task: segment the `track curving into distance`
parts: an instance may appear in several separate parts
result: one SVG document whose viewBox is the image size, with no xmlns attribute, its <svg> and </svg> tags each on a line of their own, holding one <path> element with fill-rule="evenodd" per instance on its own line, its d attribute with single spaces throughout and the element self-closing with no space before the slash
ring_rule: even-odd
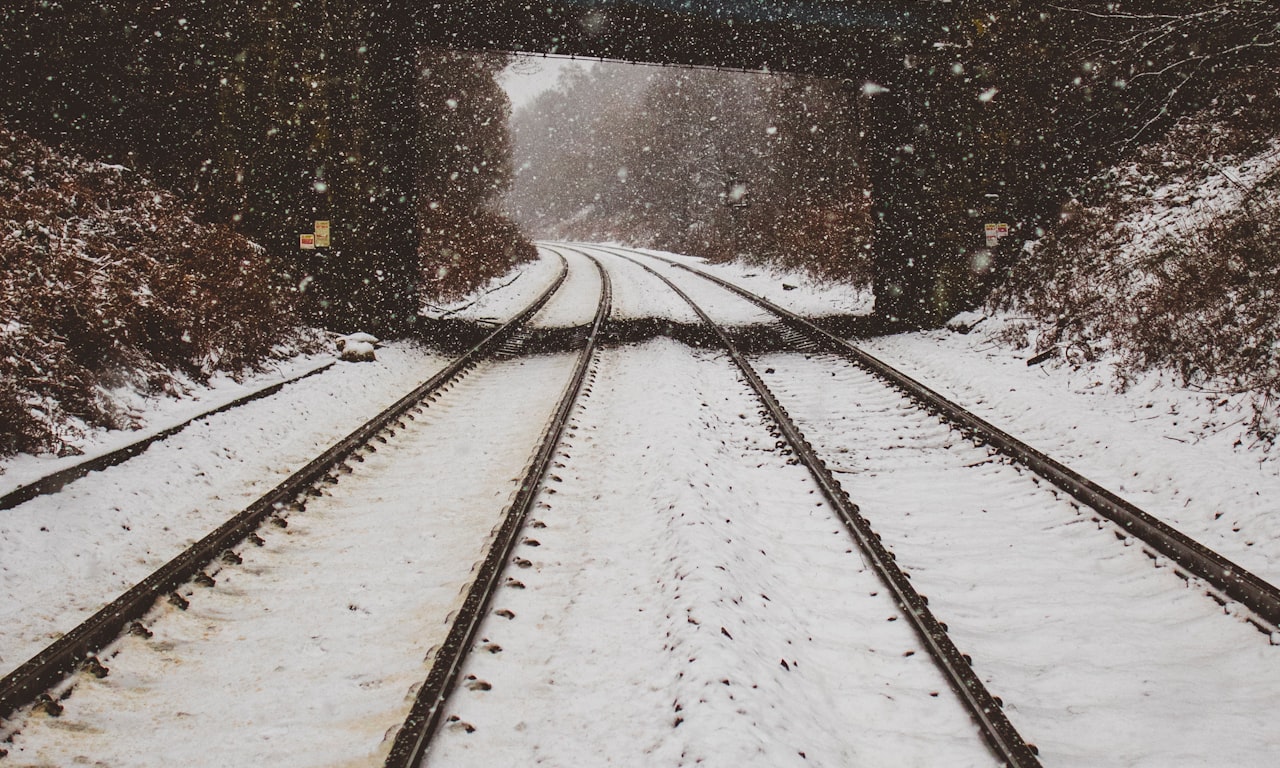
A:
<svg viewBox="0 0 1280 768">
<path fill-rule="evenodd" d="M 431 669 L 416 697 L 411 711 L 398 733 L 385 763 L 386 768 L 408 768 L 419 764 L 441 722 L 444 702 L 456 686 L 463 662 L 475 643 L 476 633 L 498 586 L 539 491 L 544 483 L 554 451 L 562 436 L 571 411 L 581 392 L 604 321 L 609 315 L 612 293 L 608 274 L 596 259 L 586 256 L 595 264 L 601 283 L 598 306 L 586 340 L 576 362 L 572 376 L 540 441 L 537 452 L 520 482 L 518 493 L 504 514 L 500 528 L 466 594 L 465 600 L 453 619 L 446 639 L 434 653 Z"/>
<path fill-rule="evenodd" d="M 1254 766 L 1270 747 L 1262 713 L 1280 682 L 1274 662 L 1275 639 L 1252 629 L 1270 630 L 1264 601 L 1256 612 L 1224 595 L 1226 585 L 1214 585 L 1134 535 L 1134 530 L 1058 491 L 971 429 L 958 418 L 941 421 L 942 409 L 924 406 L 814 332 L 803 331 L 807 345 L 777 344 L 751 353 L 768 383 L 868 515 L 919 589 L 927 591 L 959 643 L 972 653 L 984 678 L 999 689 L 1013 722 L 1056 763 L 1097 765 L 1104 750 L 1107 762 L 1125 766 L 1183 764 L 1211 759 Z M 762 316 L 765 307 L 740 289 L 727 294 L 691 273 L 678 282 L 739 326 L 729 333 L 759 337 L 761 324 L 774 323 L 773 339 L 805 327 Z"/>
<path fill-rule="evenodd" d="M 295 500 L 331 482 L 344 471 L 344 463 L 357 459 L 360 451 L 375 440 L 385 442 L 410 410 L 437 396 L 437 392 L 493 354 L 550 300 L 565 279 L 569 268 L 563 260 L 559 276 L 531 305 L 494 331 L 438 373 L 320 455 L 240 513 L 217 528 L 0 680 L 0 722 L 38 699 L 81 667 L 97 669 L 102 665 L 93 655 L 144 616 L 160 599 L 194 578 L 209 579 L 204 569 L 224 556 L 270 519 L 279 518 Z"/>
<path fill-rule="evenodd" d="M 1195 577 L 1203 580 L 1208 591 L 1223 602 L 1236 601 L 1252 613 L 1251 621 L 1263 632 L 1270 634 L 1280 629 L 1280 589 L 1075 471 L 982 419 L 864 351 L 800 316 L 719 277 L 682 263 L 644 254 L 710 281 L 771 312 L 818 345 L 842 356 L 908 395 L 923 407 L 1001 451 L 1115 523 L 1124 531 L 1142 541 L 1153 558 L 1168 558 L 1185 578 Z"/>
</svg>

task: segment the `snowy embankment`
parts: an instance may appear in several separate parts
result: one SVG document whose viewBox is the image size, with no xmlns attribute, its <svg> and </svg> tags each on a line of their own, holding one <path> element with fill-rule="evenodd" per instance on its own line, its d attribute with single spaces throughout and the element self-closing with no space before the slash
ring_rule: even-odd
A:
<svg viewBox="0 0 1280 768">
<path fill-rule="evenodd" d="M 335 361 L 330 353 L 302 354 L 291 359 L 276 361 L 271 370 L 238 377 L 220 374 L 199 385 L 189 381 L 184 383 L 185 394 L 178 397 L 146 397 L 131 389 L 121 389 L 112 393 L 114 401 L 139 425 L 134 429 L 95 429 L 86 431 L 75 440 L 77 454 L 62 456 L 46 453 L 37 455 L 22 453 L 0 460 L 0 495 L 4 495 L 55 473 L 61 472 L 148 439 L 276 385 L 321 369 Z"/>
<path fill-rule="evenodd" d="M 244 374 L 264 368 L 302 348 L 314 348 L 313 338 L 297 325 L 298 294 L 290 280 L 274 271 L 272 255 L 226 226 L 206 223 L 193 205 L 150 181 L 145 174 L 71 155 L 9 128 L 0 120 L 0 347 L 0 454 L 46 451 L 70 455 L 85 447 L 84 434 L 99 428 L 141 426 L 146 414 L 137 393 L 200 391 L 209 376 Z"/>
</svg>

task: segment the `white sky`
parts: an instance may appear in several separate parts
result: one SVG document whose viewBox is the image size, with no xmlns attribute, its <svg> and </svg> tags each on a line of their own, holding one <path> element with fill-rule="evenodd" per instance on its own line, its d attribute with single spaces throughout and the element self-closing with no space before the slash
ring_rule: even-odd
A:
<svg viewBox="0 0 1280 768">
<path fill-rule="evenodd" d="M 504 88 L 512 102 L 513 110 L 518 109 L 532 100 L 544 91 L 554 88 L 560 73 L 567 66 L 574 65 L 590 69 L 594 65 L 595 61 L 562 57 L 521 55 L 515 57 L 514 62 L 498 78 L 500 85 Z"/>
</svg>

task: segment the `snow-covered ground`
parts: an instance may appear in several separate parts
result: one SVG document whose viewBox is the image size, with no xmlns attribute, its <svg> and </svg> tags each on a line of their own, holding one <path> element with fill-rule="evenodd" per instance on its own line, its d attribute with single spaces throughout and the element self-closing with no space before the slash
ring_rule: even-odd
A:
<svg viewBox="0 0 1280 768">
<path fill-rule="evenodd" d="M 221 568 L 214 589 L 188 586 L 186 611 L 164 603 L 145 618 L 154 638 L 124 637 L 101 655 L 112 674 L 101 680 L 83 674 L 61 717 L 33 716 L 24 723 L 6 761 L 15 765 L 71 765 L 82 762 L 113 765 L 380 765 L 391 745 L 386 738 L 407 715 L 432 650 L 448 633 L 447 616 L 460 605 L 473 567 L 480 559 L 571 373 L 572 355 L 482 364 L 325 494 L 289 516 L 286 530 L 266 528 L 266 546 L 241 548 L 244 563 Z"/>
<path fill-rule="evenodd" d="M 333 362 L 333 354 L 318 353 L 275 362 L 268 370 L 237 378 L 218 373 L 202 386 L 188 382 L 189 391 L 180 397 L 144 397 L 131 389 L 114 392 L 112 396 L 122 409 L 145 425 L 135 430 L 109 430 L 100 428 L 87 431 L 83 437 L 74 441 L 81 454 L 64 456 L 20 454 L 0 459 L 0 495 L 6 494 L 39 479 L 154 436 L 172 427 L 279 383 L 303 376 Z"/>
<path fill-rule="evenodd" d="M 967 335 L 942 329 L 852 341 L 857 345 L 1008 432 L 1067 465 L 1275 584 L 1280 584 L 1280 460 L 1246 432 L 1246 406 L 1240 399 L 1181 387 L 1156 374 L 1140 380 L 1118 393 L 1104 361 L 1077 369 L 1058 359 L 1028 367 L 1028 352 L 1004 346 L 994 339 L 1000 321 L 992 318 Z M 815 299 L 800 291 L 762 290 L 741 279 L 741 265 L 709 265 L 681 256 L 701 268 L 761 293 L 781 306 L 803 314 Z"/>
<path fill-rule="evenodd" d="M 807 476 L 778 445 L 765 416 L 723 354 L 661 339 L 601 351 L 507 576 L 515 580 L 498 592 L 429 764 L 989 765 L 993 762 L 967 717 Z M 567 355 L 515 359 L 475 371 L 403 433 L 233 566 L 224 566 L 213 589 L 187 587 L 191 608 L 158 607 L 148 619 L 157 636 L 117 642 L 104 680 L 81 677 L 59 720 L 40 713 L 23 719 L 3 764 L 371 764 L 379 762 L 499 514 L 567 371 Z M 909 573 L 1026 737 L 1040 746 L 1045 765 L 1272 765 L 1280 745 L 1268 718 L 1280 705 L 1280 647 L 1028 477 L 836 359 L 773 352 L 754 361 Z M 939 332 L 880 339 L 863 345 L 1001 426 L 1163 517 L 1207 498 L 1221 516 L 1197 531 L 1192 511 L 1172 523 L 1232 558 L 1269 550 L 1264 501 L 1240 505 L 1275 488 L 1272 463 L 1204 430 L 1199 444 L 1171 430 L 1196 398 L 1153 386 L 1120 397 L 1059 367 L 1028 368 L 1015 353 L 983 348 L 979 336 Z M 93 477 L 0 516 L 0 571 L 6 591 L 0 654 L 10 670 L 83 608 L 61 592 L 103 576 L 125 585 L 163 560 L 149 549 L 191 540 L 228 515 L 209 514 L 170 532 L 202 495 L 237 510 L 259 493 L 210 485 L 220 461 L 241 462 L 245 477 L 276 476 L 289 453 L 308 454 L 287 428 L 252 448 L 254 420 L 323 432 L 345 391 L 337 377 L 396 377 L 369 364 L 343 365 L 295 386 L 330 386 L 292 401 L 277 396 L 229 413 L 224 433 L 185 431 L 118 469 L 117 490 L 89 514 Z M 618 257 L 601 258 L 612 275 L 618 317 L 688 322 L 693 316 L 657 279 Z M 769 322 L 758 309 L 684 271 L 654 264 L 714 316 L 737 324 Z M 761 293 L 802 313 L 831 297 L 846 312 L 857 303 L 839 291 L 771 273 Z M 576 276 L 546 312 L 549 328 L 589 321 L 599 284 Z M 560 261 L 546 255 L 505 288 L 483 294 L 490 307 L 532 295 L 553 278 Z M 404 382 L 444 363 L 416 349 L 379 350 L 379 367 L 404 355 Z M 464 301 L 454 308 L 476 319 L 497 311 Z M 595 278 L 595 267 L 579 257 L 570 266 Z M 1150 420 L 1118 425 L 1126 408 Z M 134 518 L 135 496 L 157 509 Z"/>
</svg>

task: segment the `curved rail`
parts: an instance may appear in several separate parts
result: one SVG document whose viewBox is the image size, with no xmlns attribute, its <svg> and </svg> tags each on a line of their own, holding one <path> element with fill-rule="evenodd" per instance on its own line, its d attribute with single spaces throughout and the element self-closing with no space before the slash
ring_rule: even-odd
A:
<svg viewBox="0 0 1280 768">
<path fill-rule="evenodd" d="M 686 294 L 670 280 L 645 264 L 615 252 L 617 256 L 640 266 L 667 284 L 712 329 L 779 426 L 789 445 L 810 472 L 826 499 L 833 507 L 882 581 L 891 591 L 922 642 L 977 724 L 989 747 L 1007 765 L 1022 768 L 1040 766 L 1034 746 L 1027 744 L 1003 712 L 1001 703 L 990 693 L 972 668 L 969 657 L 961 653 L 949 636 L 946 628 L 929 610 L 926 599 L 917 592 L 871 526 L 754 369 L 725 332 Z"/>
<path fill-rule="evenodd" d="M 332 473 L 384 430 L 394 431 L 393 423 L 424 399 L 498 349 L 504 341 L 541 309 L 564 281 L 569 269 L 562 255 L 559 277 L 529 306 L 438 373 L 334 445 L 249 506 L 148 576 L 0 681 L 0 721 L 32 702 L 83 665 L 96 665 L 94 654 L 121 635 L 130 624 L 140 619 L 163 596 L 202 573 L 205 567 L 255 531 L 263 522 Z"/>
<path fill-rule="evenodd" d="M 501 526 L 483 561 L 476 578 L 471 585 L 444 641 L 437 652 L 424 684 L 419 690 L 409 714 L 397 735 L 384 765 L 388 768 L 411 768 L 420 764 L 441 721 L 446 700 L 455 687 L 462 668 L 530 510 L 543 483 L 550 463 L 586 377 L 601 329 L 611 309 L 612 289 L 608 275 L 599 261 L 583 253 L 594 263 L 601 276 L 601 294 L 595 317 L 571 378 L 544 434 L 540 445 L 521 482 L 520 488 L 504 516 Z"/>
<path fill-rule="evenodd" d="M 895 387 L 925 407 L 963 430 L 975 435 L 1098 512 L 1150 547 L 1149 554 L 1168 558 L 1184 577 L 1193 576 L 1204 581 L 1213 595 L 1223 603 L 1235 601 L 1253 614 L 1249 619 L 1257 628 L 1268 634 L 1280 631 L 1280 589 L 1096 483 L 947 399 L 930 388 L 802 317 L 719 277 L 679 262 L 650 254 L 643 254 L 707 279 L 780 316 L 791 326 L 814 339 L 830 351 L 841 355 Z"/>
</svg>

